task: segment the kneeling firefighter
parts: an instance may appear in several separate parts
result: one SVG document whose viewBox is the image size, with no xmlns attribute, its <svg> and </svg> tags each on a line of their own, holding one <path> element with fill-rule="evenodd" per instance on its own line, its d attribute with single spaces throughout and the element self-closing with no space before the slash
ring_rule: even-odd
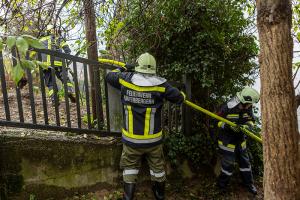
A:
<svg viewBox="0 0 300 200">
<path fill-rule="evenodd" d="M 126 72 L 126 68 L 118 68 L 107 74 L 106 81 L 116 88 L 121 91 L 121 101 L 123 105 L 123 118 L 124 120 L 122 132 L 123 151 L 121 156 L 120 165 L 123 170 L 124 192 L 123 200 L 133 200 L 135 189 L 142 157 L 145 156 L 150 169 L 151 180 L 153 184 L 152 189 L 157 200 L 164 200 L 164 195 L 166 175 L 165 170 L 165 163 L 163 155 L 163 148 L 162 144 L 163 140 L 161 115 L 164 99 L 176 104 L 180 104 L 185 100 L 185 95 L 176 88 L 171 86 L 166 79 L 156 76 L 156 61 L 154 57 L 148 53 L 143 53 L 137 60 L 138 65 L 135 68 L 135 72 Z"/>
<path fill-rule="evenodd" d="M 252 194 L 256 195 L 257 191 L 254 185 L 253 180 L 252 172 L 248 154 L 246 146 L 246 136 L 240 129 L 241 126 L 250 130 L 252 130 L 255 122 L 252 109 L 252 105 L 258 102 L 260 97 L 259 93 L 254 89 L 249 87 L 245 87 L 242 91 L 237 93 L 235 97 L 231 99 L 228 103 L 224 104 L 221 108 L 219 115 L 233 122 L 238 125 L 234 127 L 230 126 L 223 122 L 218 122 L 218 127 L 221 129 L 218 142 L 219 148 L 222 156 L 221 165 L 221 173 L 218 179 L 218 185 L 221 190 L 225 190 L 230 178 L 233 173 L 234 169 L 234 165 L 235 159 L 239 165 L 239 169 L 242 176 L 244 185 Z"/>
</svg>

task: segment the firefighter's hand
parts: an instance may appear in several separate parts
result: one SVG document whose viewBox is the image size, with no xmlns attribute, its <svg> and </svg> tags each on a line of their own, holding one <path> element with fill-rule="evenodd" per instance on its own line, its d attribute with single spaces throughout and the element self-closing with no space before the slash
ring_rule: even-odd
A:
<svg viewBox="0 0 300 200">
<path fill-rule="evenodd" d="M 134 71 L 135 67 L 135 65 L 134 64 L 130 64 L 126 63 L 124 67 L 126 68 L 126 71 Z"/>
<path fill-rule="evenodd" d="M 240 126 L 238 125 L 234 126 L 230 126 L 230 129 L 237 133 L 241 131 Z"/>
<path fill-rule="evenodd" d="M 246 125 L 241 125 L 241 128 L 249 130 L 251 128 L 249 126 L 245 124 Z"/>
<path fill-rule="evenodd" d="M 246 124 L 241 126 L 242 128 L 250 131 L 254 131 L 254 126 L 252 125 Z"/>
</svg>

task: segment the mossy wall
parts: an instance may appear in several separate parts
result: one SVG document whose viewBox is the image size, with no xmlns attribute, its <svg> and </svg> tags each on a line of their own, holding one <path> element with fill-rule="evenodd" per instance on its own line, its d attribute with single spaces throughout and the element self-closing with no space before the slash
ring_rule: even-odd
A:
<svg viewBox="0 0 300 200">
<path fill-rule="evenodd" d="M 13 200 L 29 200 L 31 195 L 35 195 L 35 200 L 57 199 L 63 199 L 68 196 L 72 196 L 76 194 L 99 190 L 106 188 L 115 188 L 120 187 L 122 180 L 122 170 L 118 167 L 122 149 L 122 144 L 119 139 L 92 137 L 88 139 L 82 137 L 72 136 L 67 136 L 58 134 L 54 135 L 31 133 L 29 134 L 24 130 L 19 131 L 13 130 L 12 131 L 2 132 L 0 136 L 0 200 L 12 199 Z M 187 162 L 184 162 L 177 167 L 175 171 L 171 168 L 170 162 L 167 161 L 166 169 L 168 175 L 168 179 L 179 178 L 179 171 L 181 178 L 192 178 L 196 173 L 192 172 Z M 150 180 L 149 169 L 144 158 L 143 163 L 139 177 L 139 182 Z"/>
<path fill-rule="evenodd" d="M 19 137 L 4 135 L 0 135 L 1 161 L 1 199 L 29 199 L 30 195 L 34 195 L 39 199 L 45 199 L 49 198 L 58 199 L 73 193 L 83 191 L 95 187 L 99 187 L 102 185 L 115 185 L 119 183 L 122 175 L 119 169 L 119 162 L 122 146 L 117 140 L 102 142 L 104 141 L 76 139 L 56 139 L 28 137 Z"/>
</svg>

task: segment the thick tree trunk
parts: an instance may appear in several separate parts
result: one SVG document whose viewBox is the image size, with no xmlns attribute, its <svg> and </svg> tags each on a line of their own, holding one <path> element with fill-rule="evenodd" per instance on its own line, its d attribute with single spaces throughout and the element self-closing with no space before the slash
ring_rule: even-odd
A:
<svg viewBox="0 0 300 200">
<path fill-rule="evenodd" d="M 84 10 L 85 22 L 86 38 L 88 46 L 87 51 L 88 59 L 94 60 L 98 60 L 97 40 L 96 33 L 96 23 L 94 5 L 94 1 L 92 0 L 84 0 Z M 101 94 L 100 85 L 96 86 L 95 81 L 95 76 L 100 76 L 99 67 L 90 65 L 89 70 L 89 74 L 91 87 L 92 101 L 92 107 L 93 119 L 97 118 L 96 110 L 98 109 L 100 113 L 100 117 L 99 121 L 103 123 L 103 111 L 101 98 Z M 100 98 L 96 99 L 95 93 L 95 89 L 97 89 L 99 93 Z"/>
<path fill-rule="evenodd" d="M 261 52 L 259 59 L 261 73 L 262 95 L 261 101 L 262 111 L 262 123 L 264 159 L 264 193 L 265 199 L 292 200 L 299 199 L 298 193 L 300 189 L 299 182 L 300 175 L 297 165 L 299 157 L 298 153 L 299 134 L 297 128 L 296 103 L 292 79 L 292 59 L 293 43 L 291 35 L 291 21 L 292 17 L 291 4 L 290 0 L 257 0 L 258 17 L 257 18 Z"/>
</svg>

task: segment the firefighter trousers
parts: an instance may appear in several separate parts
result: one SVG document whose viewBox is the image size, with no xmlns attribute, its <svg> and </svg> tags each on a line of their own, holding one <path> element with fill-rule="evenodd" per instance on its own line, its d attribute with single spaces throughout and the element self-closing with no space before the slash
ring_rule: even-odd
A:
<svg viewBox="0 0 300 200">
<path fill-rule="evenodd" d="M 221 187 L 225 187 L 229 182 L 231 176 L 232 176 L 234 169 L 234 165 L 235 161 L 237 161 L 242 178 L 245 185 L 249 185 L 253 184 L 253 177 L 248 153 L 245 145 L 243 146 L 240 144 L 228 146 L 220 146 L 220 144 L 219 143 L 220 150 L 221 156 L 222 154 L 221 165 L 221 173 L 219 177 L 218 182 Z"/>
<path fill-rule="evenodd" d="M 138 176 L 139 170 L 141 166 L 142 157 L 144 156 L 145 157 L 150 169 L 151 180 L 153 181 L 162 182 L 166 180 L 165 165 L 165 163 L 163 153 L 163 148 L 162 144 L 157 145 L 153 147 L 143 148 L 134 148 L 129 146 L 125 144 L 123 144 L 123 149 L 121 157 L 120 164 L 121 169 L 123 169 L 123 181 L 127 183 L 136 183 Z"/>
<path fill-rule="evenodd" d="M 49 69 L 43 70 L 43 71 L 44 76 L 45 84 L 49 89 L 53 89 L 54 85 L 54 78 L 56 77 L 53 77 L 51 72 L 51 68 L 47 68 Z M 62 82 L 63 82 L 63 75 L 62 66 L 56 66 L 55 69 L 55 74 L 58 79 Z M 66 74 L 67 79 L 66 82 L 69 83 L 70 81 L 69 76 L 68 78 L 68 74 Z"/>
</svg>

